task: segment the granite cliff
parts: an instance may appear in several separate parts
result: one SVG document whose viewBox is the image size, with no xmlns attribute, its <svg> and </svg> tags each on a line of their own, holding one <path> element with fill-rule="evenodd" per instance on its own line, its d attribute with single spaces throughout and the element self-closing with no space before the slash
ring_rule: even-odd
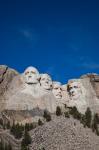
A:
<svg viewBox="0 0 99 150">
<path fill-rule="evenodd" d="M 15 70 L 8 67 L 4 65 L 1 65 L 0 68 L 0 110 L 1 112 L 5 110 L 22 111 L 32 110 L 37 108 L 38 109 L 43 110 L 47 109 L 49 112 L 53 113 L 56 111 L 56 107 L 59 106 L 63 108 L 65 104 L 69 106 L 76 106 L 78 110 L 82 113 L 86 112 L 87 107 L 90 107 L 93 112 L 99 112 L 99 75 L 93 73 L 91 74 L 87 74 L 82 76 L 78 79 L 72 79 L 68 81 L 69 82 L 63 85 L 59 82 L 53 81 L 49 75 L 47 74 L 40 74 L 38 70 L 37 69 L 33 67 L 29 67 L 21 74 L 19 73 Z"/>
<path fill-rule="evenodd" d="M 21 74 L 5 65 L 1 65 L 0 68 L 0 118 L 2 118 L 5 123 L 10 122 L 12 126 L 13 122 L 22 124 L 36 122 L 40 119 L 44 121 L 43 115 L 45 109 L 52 115 L 52 120 L 43 124 L 42 126 L 39 126 L 34 129 L 30 131 L 31 139 L 32 137 L 32 142 L 29 146 L 30 150 L 66 150 L 64 149 L 71 150 L 99 150 L 99 137 L 93 133 L 91 129 L 87 128 L 84 128 L 80 121 L 76 120 L 71 117 L 69 118 L 65 118 L 64 115 L 58 117 L 55 115 L 56 107 L 59 106 L 64 113 L 64 109 L 69 108 L 76 106 L 80 113 L 84 114 L 87 108 L 90 107 L 92 114 L 99 113 L 99 75 L 94 73 L 90 74 L 83 75 L 78 79 L 70 79 L 67 83 L 63 85 L 57 81 L 53 81 L 49 75 L 45 73 L 40 73 L 37 69 L 33 67 L 29 67 Z M 3 139 L 6 143 L 11 143 L 14 150 L 20 150 L 21 140 L 17 141 L 10 133 L 8 130 L 1 129 L 0 134 L 0 139 Z"/>
</svg>

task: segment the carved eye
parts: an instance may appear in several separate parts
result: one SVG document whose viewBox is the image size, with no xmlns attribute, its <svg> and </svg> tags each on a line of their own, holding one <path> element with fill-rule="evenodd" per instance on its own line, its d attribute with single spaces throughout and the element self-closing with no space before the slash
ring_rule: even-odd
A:
<svg viewBox="0 0 99 150">
<path fill-rule="evenodd" d="M 74 88 L 78 88 L 78 86 L 74 86 Z"/>
<path fill-rule="evenodd" d="M 30 72 L 25 72 L 25 76 L 26 75 Z"/>
<path fill-rule="evenodd" d="M 70 90 L 74 87 L 69 87 L 69 91 Z"/>
<path fill-rule="evenodd" d="M 31 72 L 32 74 L 36 74 L 36 72 L 32 71 Z"/>
</svg>

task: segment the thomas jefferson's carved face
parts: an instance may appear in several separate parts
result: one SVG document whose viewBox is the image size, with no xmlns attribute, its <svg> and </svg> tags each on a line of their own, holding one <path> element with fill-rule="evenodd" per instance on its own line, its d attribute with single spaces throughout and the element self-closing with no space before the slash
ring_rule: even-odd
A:
<svg viewBox="0 0 99 150">
<path fill-rule="evenodd" d="M 53 82 L 53 87 L 52 91 L 54 95 L 57 99 L 61 99 L 62 98 L 62 94 L 61 83 L 59 82 Z"/>
<path fill-rule="evenodd" d="M 51 77 L 47 74 L 41 74 L 41 78 L 40 82 L 43 89 L 44 88 L 46 90 L 50 90 L 52 86 L 52 82 Z"/>
<path fill-rule="evenodd" d="M 68 84 L 68 88 L 69 96 L 74 99 L 78 99 L 79 97 L 82 93 L 81 86 L 79 82 L 74 81 L 70 81 Z"/>
<path fill-rule="evenodd" d="M 37 84 L 39 81 L 39 76 L 40 78 L 38 70 L 36 68 L 32 67 L 28 67 L 25 71 L 24 74 L 25 82 L 28 84 Z"/>
</svg>

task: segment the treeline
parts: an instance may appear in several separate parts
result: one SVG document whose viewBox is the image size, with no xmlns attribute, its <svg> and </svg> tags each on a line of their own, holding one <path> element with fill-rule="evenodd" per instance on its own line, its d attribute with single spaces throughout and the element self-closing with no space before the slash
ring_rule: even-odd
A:
<svg viewBox="0 0 99 150">
<path fill-rule="evenodd" d="M 0 150 L 12 150 L 12 148 L 11 144 L 8 144 L 4 143 L 1 139 L 0 144 Z"/>
<path fill-rule="evenodd" d="M 13 124 L 10 128 L 10 132 L 13 136 L 14 135 L 15 138 L 18 139 L 22 138 L 24 131 L 29 131 L 35 128 L 36 128 L 36 124 L 34 123 L 27 123 L 24 125 L 21 124 L 20 126 L 19 123 L 15 124 L 13 122 Z"/>
<path fill-rule="evenodd" d="M 21 144 L 21 150 L 29 150 L 29 143 L 30 145 L 32 140 L 30 134 L 29 135 L 29 131 L 35 128 L 36 126 L 36 125 L 32 123 L 28 124 L 30 123 L 26 123 L 24 127 L 24 125 L 19 125 L 18 123 L 16 124 L 13 123 L 12 127 L 10 129 L 11 134 L 14 135 L 15 138 L 18 139 L 22 139 Z"/>
<path fill-rule="evenodd" d="M 45 110 L 43 116 L 44 120 L 39 119 L 38 122 L 38 124 L 34 123 L 27 123 L 24 125 L 21 124 L 21 126 L 18 122 L 16 125 L 13 121 L 13 125 L 11 127 L 9 122 L 5 124 L 3 124 L 3 122 L 0 118 L 0 124 L 3 128 L 4 129 L 9 129 L 11 134 L 17 139 L 20 139 L 21 141 L 21 150 L 29 150 L 29 144 L 31 144 L 31 136 L 29 135 L 29 131 L 35 128 L 39 125 L 40 125 L 40 126 L 44 124 L 44 122 L 48 122 L 52 120 L 51 115 L 47 110 Z M 91 111 L 88 107 L 85 113 L 86 114 L 81 114 L 74 105 L 74 107 L 69 107 L 65 106 L 65 112 L 62 112 L 61 108 L 58 106 L 57 105 L 56 112 L 56 116 L 60 116 L 62 115 L 66 117 L 66 118 L 70 118 L 71 116 L 75 119 L 79 120 L 83 125 L 85 127 L 91 128 L 93 132 L 97 134 L 99 137 L 99 127 L 98 129 L 99 123 L 99 117 L 97 113 L 96 112 L 93 116 Z M 5 148 L 3 145 L 2 140 L 0 143 L 0 150 L 12 150 L 12 148 L 10 144 L 9 145 L 5 145 Z"/>
<path fill-rule="evenodd" d="M 63 115 L 68 118 L 70 118 L 71 115 L 74 119 L 75 119 L 79 120 L 83 125 L 85 127 L 91 128 L 93 132 L 97 133 L 95 134 L 99 136 L 99 116 L 96 112 L 93 116 L 92 113 L 89 107 L 87 109 L 85 113 L 86 114 L 81 114 L 74 105 L 74 107 L 70 107 L 69 106 L 68 111 L 64 112 L 64 115 L 62 112 L 60 107 L 58 106 L 57 105 L 56 112 L 57 117 L 58 116 Z M 67 110 L 67 107 L 66 108 Z"/>
<path fill-rule="evenodd" d="M 14 139 L 19 139 L 17 140 L 21 139 L 21 150 L 29 150 L 29 144 L 31 144 L 31 140 L 32 142 L 31 137 L 29 134 L 29 131 L 33 129 L 37 126 L 35 123 L 27 123 L 24 125 L 21 124 L 21 126 L 19 123 L 15 124 L 14 121 L 12 127 L 9 122 L 5 124 L 4 124 L 2 120 L 0 120 L 0 125 L 2 125 L 3 129 L 9 129 L 11 134 L 16 138 Z M 1 140 L 0 145 L 0 150 L 12 150 L 11 144 L 7 145 L 8 144 L 4 144 Z"/>
</svg>

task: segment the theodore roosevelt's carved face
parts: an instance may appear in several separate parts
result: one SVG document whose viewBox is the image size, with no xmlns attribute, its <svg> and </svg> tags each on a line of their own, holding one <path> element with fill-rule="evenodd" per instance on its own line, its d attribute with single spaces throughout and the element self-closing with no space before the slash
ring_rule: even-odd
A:
<svg viewBox="0 0 99 150">
<path fill-rule="evenodd" d="M 80 82 L 75 81 L 71 80 L 70 80 L 67 86 L 69 87 L 67 88 L 69 93 L 70 98 L 74 99 L 78 99 L 82 93 L 81 85 Z"/>
<path fill-rule="evenodd" d="M 30 66 L 32 67 L 28 67 L 25 71 L 24 74 L 25 82 L 28 84 L 37 84 L 39 82 L 39 78 L 40 78 L 38 70 L 34 67 Z"/>
<path fill-rule="evenodd" d="M 52 81 L 51 77 L 47 74 L 41 74 L 40 85 L 41 83 L 42 88 L 46 90 L 50 90 L 52 87 Z"/>
<path fill-rule="evenodd" d="M 57 99 L 61 99 L 62 98 L 62 94 L 61 83 L 59 82 L 53 82 L 53 87 L 52 91 L 54 95 Z"/>
</svg>

